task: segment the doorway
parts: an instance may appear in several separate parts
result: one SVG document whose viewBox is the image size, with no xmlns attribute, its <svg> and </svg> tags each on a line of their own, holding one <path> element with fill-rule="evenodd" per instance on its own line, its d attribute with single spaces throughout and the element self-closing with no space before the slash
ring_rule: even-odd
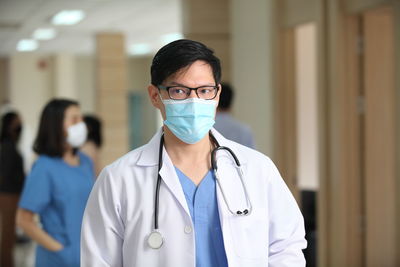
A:
<svg viewBox="0 0 400 267">
<path fill-rule="evenodd" d="M 399 256 L 400 232 L 395 228 L 400 216 L 398 191 L 400 184 L 396 179 L 399 175 L 399 141 L 395 139 L 399 134 L 400 124 L 399 104 L 399 78 L 395 76 L 399 53 L 395 44 L 396 26 L 400 21 L 395 19 L 395 5 L 351 5 L 351 10 L 340 1 L 334 0 L 327 3 L 313 16 L 299 10 L 287 0 L 278 14 L 285 14 L 278 27 L 277 88 L 276 160 L 288 185 L 305 211 L 300 192 L 308 187 L 307 179 L 317 176 L 313 189 L 319 193 L 317 197 L 316 222 L 318 249 L 316 255 L 319 266 L 400 266 Z M 309 56 L 302 50 L 300 41 L 306 34 L 314 31 L 313 41 L 305 47 L 313 53 Z M 304 107 L 318 114 L 315 123 L 313 115 L 305 115 Z M 310 95 L 306 99 L 302 99 L 311 89 L 315 88 L 316 96 Z M 311 146 L 304 137 L 313 136 L 317 127 L 316 136 L 307 140 L 316 140 Z M 307 266 L 315 266 L 316 262 L 308 261 Z M 301 80 L 308 76 L 309 85 Z M 312 167 L 308 161 L 315 163 L 317 167 Z M 315 62 L 313 67 L 304 67 Z M 314 69 L 311 75 L 307 70 Z"/>
</svg>

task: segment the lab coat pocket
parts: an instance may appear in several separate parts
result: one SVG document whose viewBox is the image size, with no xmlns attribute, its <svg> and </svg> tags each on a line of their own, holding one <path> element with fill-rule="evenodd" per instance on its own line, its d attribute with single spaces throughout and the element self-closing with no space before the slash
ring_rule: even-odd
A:
<svg viewBox="0 0 400 267">
<path fill-rule="evenodd" d="M 233 243 L 234 250 L 237 255 L 238 256 L 245 259 L 260 259 L 268 257 L 268 223 L 265 215 L 258 209 L 254 209 L 252 213 L 248 216 L 235 216 L 230 218 L 229 222 Z"/>
</svg>

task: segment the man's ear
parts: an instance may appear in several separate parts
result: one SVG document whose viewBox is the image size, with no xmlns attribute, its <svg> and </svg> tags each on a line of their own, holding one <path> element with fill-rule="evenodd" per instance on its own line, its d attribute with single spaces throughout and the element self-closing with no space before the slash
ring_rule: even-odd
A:
<svg viewBox="0 0 400 267">
<path fill-rule="evenodd" d="M 218 89 L 217 95 L 215 100 L 217 100 L 217 108 L 219 104 L 220 93 L 221 95 L 222 88 L 221 84 L 218 84 L 219 91 Z"/>
<path fill-rule="evenodd" d="M 160 102 L 159 89 L 155 86 L 152 84 L 151 83 L 148 87 L 148 94 L 151 102 L 154 107 L 159 108 L 160 106 Z"/>
<path fill-rule="evenodd" d="M 218 84 L 218 88 L 219 88 L 217 96 L 219 98 L 220 95 L 222 91 L 222 87 L 221 84 Z"/>
</svg>

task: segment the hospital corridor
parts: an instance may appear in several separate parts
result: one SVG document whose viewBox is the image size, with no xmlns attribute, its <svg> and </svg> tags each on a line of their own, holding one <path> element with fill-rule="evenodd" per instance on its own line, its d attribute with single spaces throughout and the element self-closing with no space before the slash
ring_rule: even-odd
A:
<svg viewBox="0 0 400 267">
<path fill-rule="evenodd" d="M 229 266 L 400 267 L 400 37 L 400 0 L 69 0 L 0 0 L 0 267 L 101 267 L 105 266 L 222 267 Z"/>
</svg>

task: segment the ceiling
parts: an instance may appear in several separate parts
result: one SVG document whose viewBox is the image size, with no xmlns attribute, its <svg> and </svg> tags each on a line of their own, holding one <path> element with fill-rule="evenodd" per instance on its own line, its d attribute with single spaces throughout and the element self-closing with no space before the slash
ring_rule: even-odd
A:
<svg viewBox="0 0 400 267">
<path fill-rule="evenodd" d="M 128 54 L 132 45 L 148 45 L 152 53 L 158 50 L 162 45 L 171 40 L 171 34 L 181 33 L 181 5 L 180 0 L 0 0 L 0 54 L 5 55 L 15 53 L 18 41 L 22 39 L 31 38 L 32 34 L 37 28 L 54 27 L 58 33 L 55 39 L 39 42 L 38 53 L 65 53 L 90 54 L 94 52 L 95 46 L 95 34 L 101 32 L 123 32 L 126 37 L 126 47 Z M 51 24 L 50 18 L 61 10 L 74 10 L 81 9 L 86 13 L 86 17 L 80 23 L 70 26 L 55 26 Z"/>
</svg>

